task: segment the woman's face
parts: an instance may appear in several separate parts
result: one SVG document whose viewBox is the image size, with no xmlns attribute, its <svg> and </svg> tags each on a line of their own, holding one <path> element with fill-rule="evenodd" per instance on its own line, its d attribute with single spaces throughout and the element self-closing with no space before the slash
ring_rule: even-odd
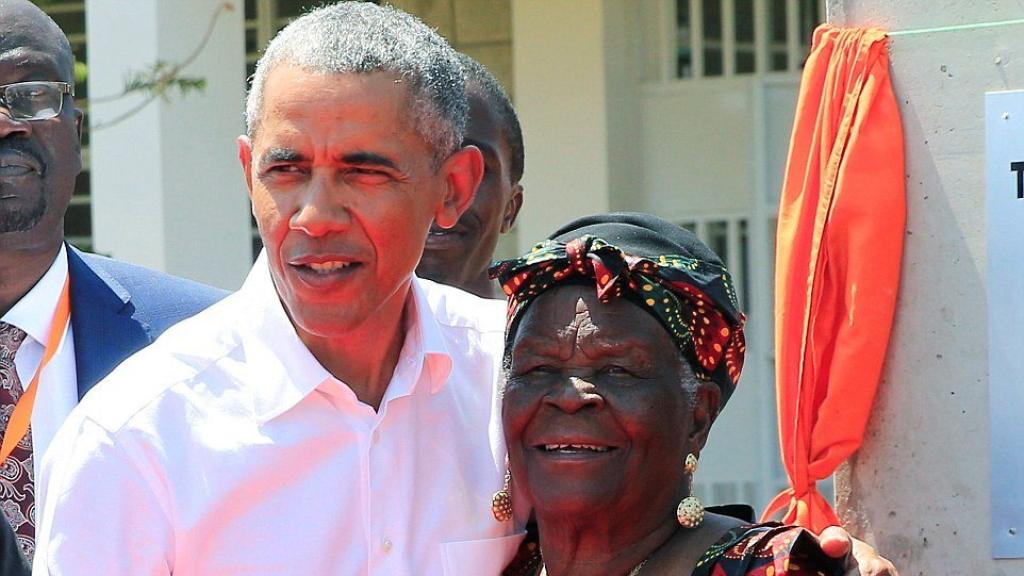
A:
<svg viewBox="0 0 1024 576">
<path fill-rule="evenodd" d="M 687 453 L 699 454 L 718 406 L 718 390 L 713 384 L 699 383 L 662 324 L 635 304 L 621 298 L 601 304 L 591 286 L 564 286 L 541 295 L 525 312 L 512 345 L 511 362 L 503 407 L 503 419 L 513 478 L 529 495 L 539 512 L 565 513 L 584 520 L 588 514 L 647 511 L 674 515 L 675 505 L 686 490 L 683 468 Z"/>
</svg>

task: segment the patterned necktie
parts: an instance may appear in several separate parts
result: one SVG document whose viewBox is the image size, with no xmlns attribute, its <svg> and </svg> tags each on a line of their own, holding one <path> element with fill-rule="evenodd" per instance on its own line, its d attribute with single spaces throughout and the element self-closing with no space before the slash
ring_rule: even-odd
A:
<svg viewBox="0 0 1024 576">
<path fill-rule="evenodd" d="M 26 558 L 31 560 L 34 552 L 35 524 L 34 469 L 30 430 L 0 466 L 0 508 L 16 534 L 19 545 Z M 0 322 L 0 433 L 5 433 L 15 407 L 23 391 L 14 362 L 15 356 L 26 335 L 24 331 L 8 323 Z"/>
</svg>

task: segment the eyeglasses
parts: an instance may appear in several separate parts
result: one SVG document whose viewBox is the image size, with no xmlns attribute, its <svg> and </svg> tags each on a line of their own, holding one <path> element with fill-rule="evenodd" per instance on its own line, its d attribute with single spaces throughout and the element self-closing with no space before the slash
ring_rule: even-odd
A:
<svg viewBox="0 0 1024 576">
<path fill-rule="evenodd" d="M 18 120 L 36 121 L 50 119 L 60 114 L 63 106 L 64 95 L 74 96 L 74 90 L 72 86 L 65 82 L 31 81 L 4 85 L 0 86 L 0 104 L 9 111 L 11 118 Z"/>
</svg>

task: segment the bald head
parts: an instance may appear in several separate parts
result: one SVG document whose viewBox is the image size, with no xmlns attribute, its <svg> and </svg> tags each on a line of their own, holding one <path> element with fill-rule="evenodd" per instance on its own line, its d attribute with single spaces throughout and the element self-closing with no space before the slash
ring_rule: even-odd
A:
<svg viewBox="0 0 1024 576">
<path fill-rule="evenodd" d="M 60 80 L 74 84 L 74 59 L 68 39 L 63 32 L 51 18 L 33 3 L 27 0 L 0 0 L 0 57 L 6 57 L 29 63 L 43 63 L 36 61 L 45 60 L 60 74 Z"/>
</svg>

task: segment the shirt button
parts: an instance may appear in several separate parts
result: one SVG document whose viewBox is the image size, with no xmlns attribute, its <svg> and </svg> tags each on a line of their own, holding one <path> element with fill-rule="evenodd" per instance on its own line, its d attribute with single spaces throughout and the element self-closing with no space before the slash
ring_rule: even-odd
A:
<svg viewBox="0 0 1024 576">
<path fill-rule="evenodd" d="M 375 445 L 379 443 L 380 441 L 380 437 L 381 435 L 379 430 L 375 430 L 372 434 L 372 443 Z"/>
<path fill-rule="evenodd" d="M 386 554 L 390 552 L 393 546 L 392 541 L 388 538 L 383 538 L 381 544 L 382 551 Z"/>
</svg>

